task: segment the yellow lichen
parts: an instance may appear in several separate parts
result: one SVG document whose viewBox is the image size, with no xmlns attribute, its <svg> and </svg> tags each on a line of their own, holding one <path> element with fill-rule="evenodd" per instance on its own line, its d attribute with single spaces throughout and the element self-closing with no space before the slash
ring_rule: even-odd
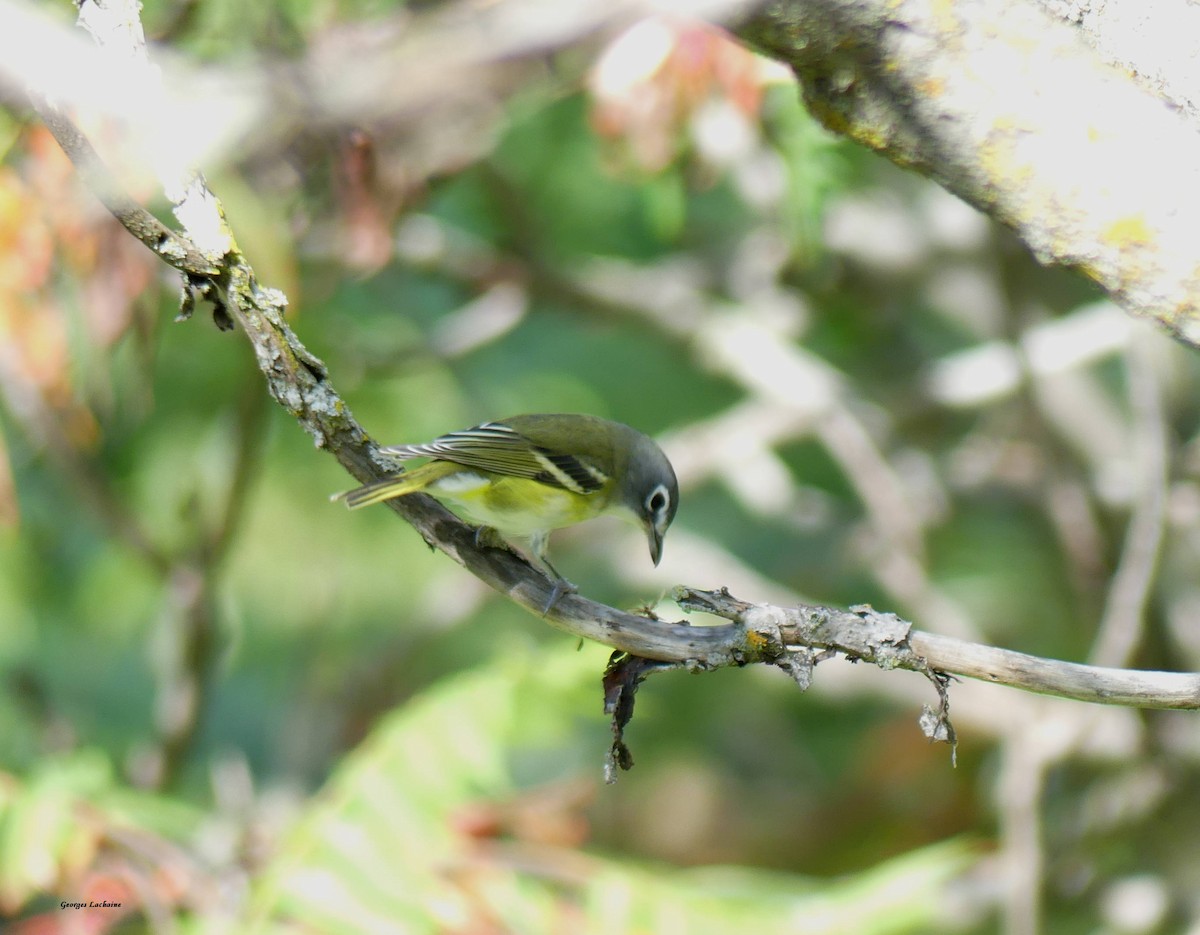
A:
<svg viewBox="0 0 1200 935">
<path fill-rule="evenodd" d="M 1036 178 L 1032 167 L 1027 163 L 1017 161 L 1015 143 L 1009 128 L 996 125 L 996 130 L 990 133 L 979 149 L 979 163 L 990 185 L 1002 190 L 1026 190 Z"/>
<path fill-rule="evenodd" d="M 937 30 L 944 34 L 958 33 L 959 29 L 959 23 L 958 18 L 955 14 L 955 0 L 934 0 L 931 11 Z"/>
<path fill-rule="evenodd" d="M 769 642 L 767 638 L 760 633 L 753 631 L 748 631 L 745 635 L 745 644 L 747 649 L 758 653 L 767 647 Z"/>
<path fill-rule="evenodd" d="M 1146 222 L 1142 215 L 1138 214 L 1119 218 L 1101 232 L 1101 240 L 1107 244 L 1120 248 L 1143 246 L 1151 242 L 1154 238 L 1153 231 Z"/>
<path fill-rule="evenodd" d="M 938 98 L 944 93 L 946 86 L 944 79 L 937 77 L 929 77 L 916 83 L 915 87 L 916 91 L 925 97 L 930 98 Z"/>
</svg>

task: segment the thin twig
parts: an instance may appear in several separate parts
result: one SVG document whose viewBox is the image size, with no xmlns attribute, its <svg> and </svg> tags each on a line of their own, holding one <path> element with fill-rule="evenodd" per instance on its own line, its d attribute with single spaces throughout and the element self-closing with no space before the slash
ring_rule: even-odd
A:
<svg viewBox="0 0 1200 935">
<path fill-rule="evenodd" d="M 235 456 L 221 514 L 210 528 L 204 548 L 207 561 L 219 565 L 226 556 L 244 514 L 248 494 L 253 481 L 258 475 L 266 439 L 265 426 L 269 410 L 256 378 L 252 385 L 248 380 L 237 404 Z"/>
<path fill-rule="evenodd" d="M 1088 702 L 1146 708 L 1200 709 L 1200 673 L 1178 673 L 1106 668 L 1048 659 L 912 629 L 908 622 L 865 606 L 845 610 L 812 605 L 782 608 L 767 604 L 748 604 L 723 593 L 677 589 L 678 599 L 684 608 L 709 612 L 737 621 L 761 641 L 768 638 L 772 627 L 777 628 L 785 647 L 832 649 L 853 658 L 874 662 L 886 669 L 933 670 L 999 684 L 1032 692 Z M 905 630 L 900 650 L 895 650 L 897 627 Z"/>
<path fill-rule="evenodd" d="M 75 166 L 85 184 L 107 209 L 131 234 L 170 266 L 190 276 L 202 277 L 214 275 L 218 270 L 189 239 L 170 229 L 151 213 L 128 196 L 88 139 L 60 109 L 43 98 L 30 94 L 31 103 L 51 133 Z"/>
<path fill-rule="evenodd" d="M 1042 890 L 1044 883 L 1045 852 L 1042 846 L 1042 814 L 1040 803 L 1049 761 L 1043 754 L 1043 745 L 1028 732 L 1013 731 L 1001 748 L 1001 763 L 997 792 L 997 807 L 1000 814 L 1002 870 L 1004 882 L 1004 935 L 1037 935 L 1042 914 Z"/>
<path fill-rule="evenodd" d="M 1133 422 L 1130 447 L 1137 470 L 1137 491 L 1119 563 L 1109 591 L 1103 617 L 1089 659 L 1097 665 L 1126 665 L 1138 647 L 1144 627 L 1145 612 L 1154 580 L 1164 532 L 1167 492 L 1168 442 L 1155 357 L 1157 349 L 1151 342 L 1155 335 L 1136 333 L 1125 355 Z"/>
<path fill-rule="evenodd" d="M 179 556 L 168 581 L 169 615 L 163 625 L 176 628 L 172 641 L 175 651 L 159 687 L 160 772 L 157 778 L 161 787 L 174 783 L 191 752 L 203 721 L 220 647 L 218 598 L 223 568 L 243 516 L 249 489 L 259 470 L 265 438 L 262 428 L 267 411 L 264 397 L 256 387 L 247 387 L 239 402 L 235 456 L 221 509 L 208 527 L 199 534 L 192 555 Z"/>
<path fill-rule="evenodd" d="M 88 506 L 112 537 L 123 543 L 158 574 L 165 574 L 170 566 L 170 558 L 162 548 L 154 542 L 135 514 L 129 511 L 116 493 L 103 471 L 70 440 L 59 416 L 45 398 L 40 389 L 23 376 L 12 345 L 0 344 L 0 397 L 33 445 L 43 447 L 69 486 Z"/>
</svg>

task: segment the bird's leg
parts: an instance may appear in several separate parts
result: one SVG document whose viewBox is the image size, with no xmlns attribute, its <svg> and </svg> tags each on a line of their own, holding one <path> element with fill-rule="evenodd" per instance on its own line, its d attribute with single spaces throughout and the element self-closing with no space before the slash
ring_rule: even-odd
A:
<svg viewBox="0 0 1200 935">
<path fill-rule="evenodd" d="M 543 609 L 542 617 L 545 617 L 559 600 L 567 594 L 578 593 L 578 587 L 561 575 L 543 556 L 540 560 L 550 572 L 554 583 L 551 593 Z"/>
<path fill-rule="evenodd" d="M 548 559 L 546 555 L 547 534 L 543 532 L 530 537 L 529 556 L 532 560 L 532 564 L 546 574 L 553 584 L 551 592 L 542 612 L 544 618 L 560 599 L 567 594 L 577 593 L 578 588 L 558 572 Z M 502 549 L 518 554 L 511 544 L 493 527 L 485 525 L 476 526 L 474 538 L 476 547 Z"/>
<path fill-rule="evenodd" d="M 567 594 L 578 593 L 578 588 L 557 571 L 546 555 L 547 533 L 543 532 L 531 537 L 531 551 L 536 560 L 548 573 L 553 583 L 553 587 L 541 615 L 545 617 L 560 599 Z"/>
</svg>

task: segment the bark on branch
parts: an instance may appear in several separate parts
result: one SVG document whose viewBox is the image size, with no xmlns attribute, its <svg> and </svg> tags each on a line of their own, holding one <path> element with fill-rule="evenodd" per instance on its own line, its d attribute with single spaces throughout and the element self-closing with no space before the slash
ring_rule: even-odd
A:
<svg viewBox="0 0 1200 935">
<path fill-rule="evenodd" d="M 831 129 L 869 147 L 902 166 L 914 168 L 1013 229 L 1042 262 L 1074 266 L 1093 279 L 1131 313 L 1158 321 L 1189 345 L 1200 346 L 1200 256 L 1196 252 L 1193 219 L 1200 215 L 1200 134 L 1185 112 L 1140 86 L 1127 71 L 1106 63 L 1075 27 L 1053 18 L 1034 0 L 976 0 L 948 5 L 916 0 L 776 0 L 737 30 L 747 41 L 789 64 L 800 82 L 808 109 Z"/>
<path fill-rule="evenodd" d="M 675 597 L 684 609 L 713 613 L 743 626 L 766 658 L 802 650 L 830 650 L 854 660 L 868 661 L 886 670 L 897 668 L 925 673 L 932 671 L 977 679 L 1037 693 L 1088 702 L 1146 708 L 1175 709 L 1200 709 L 1200 674 L 1118 669 L 1053 660 L 913 629 L 911 624 L 891 614 L 862 605 L 845 610 L 814 605 L 786 607 L 742 602 L 723 591 L 709 592 L 680 588 Z"/>
</svg>

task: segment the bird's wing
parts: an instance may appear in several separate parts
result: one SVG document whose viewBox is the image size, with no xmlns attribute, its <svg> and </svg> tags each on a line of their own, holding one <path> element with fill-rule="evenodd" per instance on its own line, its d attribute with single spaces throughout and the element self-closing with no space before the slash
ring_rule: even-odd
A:
<svg viewBox="0 0 1200 935">
<path fill-rule="evenodd" d="M 509 426 L 494 421 L 468 429 L 447 434 L 427 443 L 383 448 L 382 452 L 401 458 L 430 457 L 501 475 L 526 478 L 581 494 L 595 493 L 609 478 L 589 459 L 537 445 Z"/>
</svg>

